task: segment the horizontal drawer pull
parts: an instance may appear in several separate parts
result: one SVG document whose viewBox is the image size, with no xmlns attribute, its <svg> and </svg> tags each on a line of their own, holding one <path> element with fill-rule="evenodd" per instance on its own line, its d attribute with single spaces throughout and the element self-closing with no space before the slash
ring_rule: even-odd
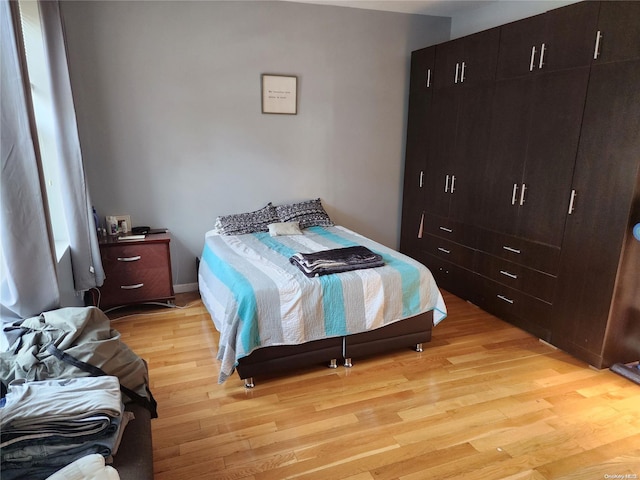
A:
<svg viewBox="0 0 640 480">
<path fill-rule="evenodd" d="M 451 251 L 441 247 L 438 247 L 438 250 L 446 254 L 450 254 L 451 252 Z"/>
<path fill-rule="evenodd" d="M 518 277 L 517 275 L 509 272 L 508 271 L 500 270 L 500 272 L 501 274 L 511 278 L 513 279 L 517 279 Z"/>
<path fill-rule="evenodd" d="M 140 284 L 128 285 L 121 285 L 120 288 L 124 290 L 131 290 L 141 288 L 144 286 L 144 283 L 138 283 Z"/>
<path fill-rule="evenodd" d="M 521 250 L 517 249 L 507 246 L 503 246 L 503 249 L 514 253 L 519 254 L 521 253 Z"/>
<path fill-rule="evenodd" d="M 448 233 L 452 233 L 453 231 L 454 230 L 441 226 L 440 225 L 439 229 L 444 231 Z"/>
<path fill-rule="evenodd" d="M 498 298 L 508 303 L 513 304 L 514 304 L 514 302 L 513 300 L 506 297 L 502 295 L 497 295 L 497 299 Z"/>
<path fill-rule="evenodd" d="M 117 257 L 117 260 L 123 262 L 129 262 L 136 261 L 141 259 L 141 257 L 139 254 L 138 256 L 128 257 Z"/>
</svg>

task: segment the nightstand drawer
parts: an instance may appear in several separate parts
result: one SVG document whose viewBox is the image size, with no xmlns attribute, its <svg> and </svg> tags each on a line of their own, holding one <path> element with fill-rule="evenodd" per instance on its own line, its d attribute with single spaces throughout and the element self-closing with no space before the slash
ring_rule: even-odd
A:
<svg viewBox="0 0 640 480">
<path fill-rule="evenodd" d="M 133 273 L 152 268 L 165 264 L 167 256 L 167 246 L 163 244 L 136 244 L 132 245 L 113 246 L 113 247 L 104 249 L 102 256 L 103 267 L 106 273 L 113 275 L 129 275 Z"/>
</svg>

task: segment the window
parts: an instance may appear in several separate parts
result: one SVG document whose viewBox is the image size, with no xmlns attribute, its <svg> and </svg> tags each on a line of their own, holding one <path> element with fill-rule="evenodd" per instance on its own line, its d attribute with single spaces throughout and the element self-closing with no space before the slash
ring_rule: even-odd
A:
<svg viewBox="0 0 640 480">
<path fill-rule="evenodd" d="M 30 81 L 32 98 L 42 165 L 45 180 L 50 219 L 57 251 L 61 251 L 60 247 L 66 248 L 69 242 L 67 227 L 59 184 L 58 164 L 59 160 L 53 113 L 53 100 L 49 68 L 43 45 L 44 45 L 43 32 L 41 24 L 38 2 L 31 0 L 22 0 L 18 2 L 20 13 L 28 72 Z"/>
</svg>

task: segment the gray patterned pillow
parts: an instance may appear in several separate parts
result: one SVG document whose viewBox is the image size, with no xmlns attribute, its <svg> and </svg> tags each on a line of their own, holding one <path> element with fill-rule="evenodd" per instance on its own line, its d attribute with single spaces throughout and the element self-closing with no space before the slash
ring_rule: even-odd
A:
<svg viewBox="0 0 640 480">
<path fill-rule="evenodd" d="M 220 234 L 229 235 L 238 235 L 259 232 L 269 232 L 268 225 L 279 221 L 275 208 L 270 201 L 266 206 L 259 210 L 252 212 L 220 216 L 216 219 L 215 228 Z"/>
<path fill-rule="evenodd" d="M 279 205 L 275 207 L 280 222 L 288 222 L 295 221 L 299 222 L 300 228 L 307 228 L 313 226 L 333 226 L 334 224 L 322 206 L 320 198 L 297 203 L 283 205 Z"/>
</svg>

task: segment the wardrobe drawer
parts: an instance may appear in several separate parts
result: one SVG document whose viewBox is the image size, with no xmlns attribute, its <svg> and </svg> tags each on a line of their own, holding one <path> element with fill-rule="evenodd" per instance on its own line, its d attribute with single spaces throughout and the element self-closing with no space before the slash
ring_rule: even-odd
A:
<svg viewBox="0 0 640 480">
<path fill-rule="evenodd" d="M 478 249 L 495 256 L 523 266 L 553 275 L 557 275 L 560 255 L 560 248 L 551 246 L 504 234 L 487 230 L 481 230 L 478 237 Z"/>
<path fill-rule="evenodd" d="M 477 283 L 480 277 L 470 271 L 453 264 L 441 258 L 427 254 L 421 256 L 420 261 L 429 268 L 434 277 L 439 288 L 465 299 L 476 304 L 476 298 L 479 290 Z"/>
<path fill-rule="evenodd" d="M 530 269 L 521 265 L 481 252 L 477 252 L 476 270 L 479 274 L 504 285 L 545 301 L 552 304 L 556 278 L 548 274 L 535 270 Z"/>
<path fill-rule="evenodd" d="M 464 246 L 442 238 L 427 234 L 423 236 L 421 248 L 423 252 L 445 260 L 452 263 L 468 269 L 473 269 L 473 262 L 474 250 L 468 248 Z"/>
<path fill-rule="evenodd" d="M 552 308 L 551 304 L 525 294 L 519 291 L 489 280 L 485 279 L 482 283 L 482 293 L 479 306 L 493 314 L 518 326 L 543 339 L 548 341 L 550 337 L 551 314 Z"/>
<path fill-rule="evenodd" d="M 426 213 L 425 212 L 424 223 L 424 234 L 428 234 L 445 239 L 470 247 L 475 247 L 477 234 L 476 227 L 453 220 Z"/>
</svg>

